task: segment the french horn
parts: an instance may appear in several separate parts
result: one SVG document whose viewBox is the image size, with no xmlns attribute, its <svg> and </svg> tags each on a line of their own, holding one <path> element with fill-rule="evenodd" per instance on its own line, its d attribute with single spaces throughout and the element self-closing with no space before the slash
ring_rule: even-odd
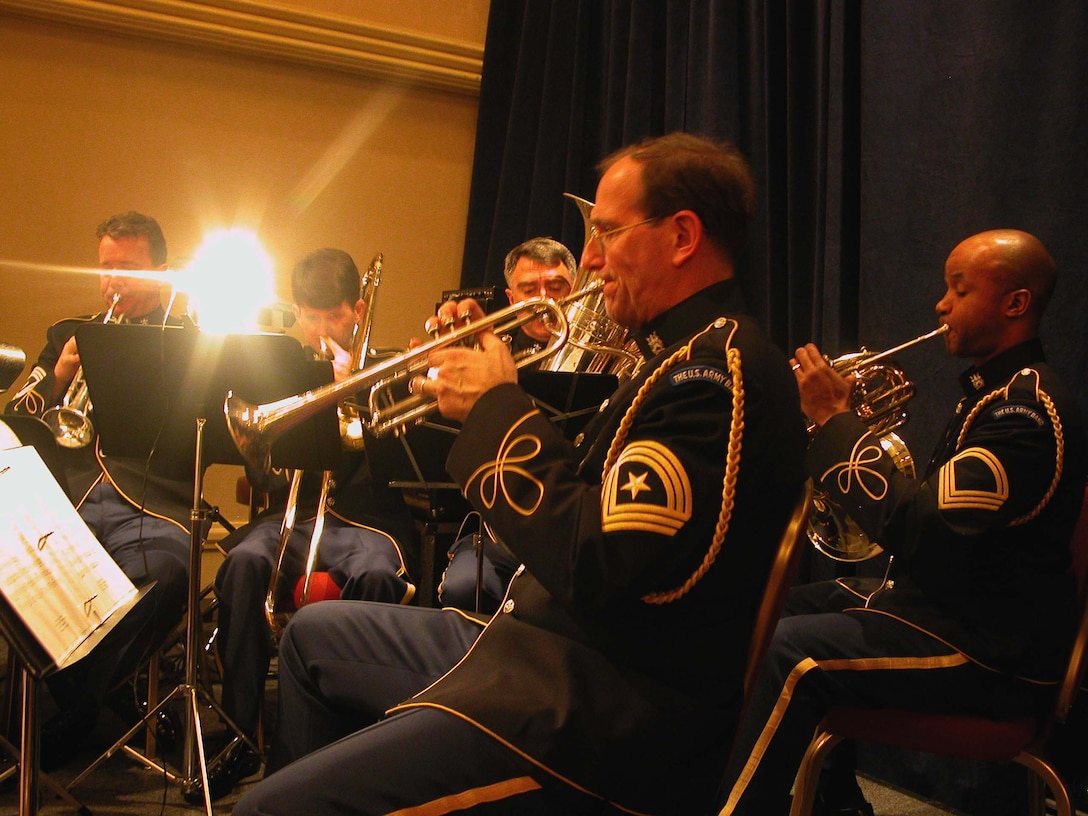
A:
<svg viewBox="0 0 1088 816">
<path fill-rule="evenodd" d="M 946 324 L 937 329 L 877 354 L 864 349 L 828 361 L 832 368 L 841 375 L 854 380 L 850 398 L 852 411 L 864 422 L 901 473 L 912 479 L 916 477 L 913 458 L 906 444 L 895 431 L 907 420 L 906 404 L 916 393 L 915 387 L 902 370 L 888 359 L 902 350 L 940 335 L 949 330 Z M 860 562 L 876 556 L 883 550 L 878 543 L 872 540 L 828 493 L 817 486 L 814 490 L 812 511 L 809 516 L 807 537 L 816 550 L 834 560 L 844 562 Z M 816 425 L 808 421 L 809 434 L 815 433 Z"/>
</svg>

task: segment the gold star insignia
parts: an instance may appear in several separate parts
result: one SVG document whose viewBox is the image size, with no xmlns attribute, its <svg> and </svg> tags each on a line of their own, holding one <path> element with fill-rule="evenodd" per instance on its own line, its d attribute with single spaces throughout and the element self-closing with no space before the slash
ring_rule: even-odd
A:
<svg viewBox="0 0 1088 816">
<path fill-rule="evenodd" d="M 640 476 L 636 476 L 633 472 L 629 472 L 629 478 L 627 483 L 619 489 L 630 491 L 631 496 L 631 500 L 635 500 L 640 492 L 649 491 L 652 489 L 645 483 L 649 473 L 645 472 Z"/>
</svg>

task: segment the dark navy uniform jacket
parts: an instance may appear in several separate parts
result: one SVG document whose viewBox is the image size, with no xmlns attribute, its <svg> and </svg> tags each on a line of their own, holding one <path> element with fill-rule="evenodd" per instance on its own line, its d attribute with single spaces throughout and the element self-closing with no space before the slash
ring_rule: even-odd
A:
<svg viewBox="0 0 1088 816">
<path fill-rule="evenodd" d="M 85 448 L 60 450 L 73 501 L 78 506 L 94 486 L 101 482 L 105 473 L 125 500 L 148 514 L 169 520 L 185 531 L 190 531 L 193 494 L 193 474 L 191 465 L 177 466 L 160 458 L 152 461 L 149 469 L 145 461 L 123 457 L 108 457 L 100 451 L 97 437 Z M 105 316 L 103 312 L 59 321 L 47 329 L 47 341 L 28 377 L 5 409 L 6 414 L 40 416 L 60 402 L 51 400 L 54 379 L 54 368 L 64 346 L 82 324 L 103 322 Z M 165 315 L 161 305 L 147 315 L 132 321 L 122 317 L 120 322 L 154 326 L 162 325 Z M 186 317 L 182 322 L 170 316 L 166 325 L 191 325 Z M 133 395 L 133 411 L 139 411 L 141 395 Z"/>
<path fill-rule="evenodd" d="M 402 706 L 434 706 L 466 719 L 542 767 L 572 783 L 636 813 L 692 813 L 709 801 L 730 747 L 739 712 L 746 654 L 755 613 L 772 557 L 803 480 L 804 431 L 795 381 L 784 356 L 741 311 L 736 283 L 729 281 L 705 289 L 644 326 L 637 339 L 648 361 L 618 390 L 572 449 L 518 387 L 504 384 L 484 394 L 466 421 L 448 459 L 449 470 L 486 521 L 523 563 L 500 609 L 467 655 L 452 671 Z M 725 535 L 714 548 L 716 527 Z"/>
<path fill-rule="evenodd" d="M 857 417 L 849 412 L 835 416 L 817 432 L 809 453 L 809 470 L 870 536 L 895 556 L 888 583 L 867 604 L 873 612 L 892 615 L 940 638 L 979 665 L 1034 681 L 1055 682 L 1068 654 L 1075 618 L 1076 584 L 1070 570 L 1069 542 L 1084 495 L 1086 464 L 1084 431 L 1076 402 L 1044 360 L 1041 344 L 1033 340 L 1011 349 L 961 377 L 965 393 L 922 480 L 905 478 Z M 859 609 L 866 595 L 877 587 L 858 583 Z"/>
</svg>

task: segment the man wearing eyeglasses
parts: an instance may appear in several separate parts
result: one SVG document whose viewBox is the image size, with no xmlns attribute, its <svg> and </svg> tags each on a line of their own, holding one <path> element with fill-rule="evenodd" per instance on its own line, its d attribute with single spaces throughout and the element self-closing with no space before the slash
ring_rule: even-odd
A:
<svg viewBox="0 0 1088 816">
<path fill-rule="evenodd" d="M 501 601 L 508 584 L 519 564 L 518 560 L 477 523 L 475 530 L 457 539 L 448 551 L 448 562 L 437 591 L 442 605 L 491 614 Z M 510 305 L 536 298 L 548 298 L 558 301 L 571 293 L 576 269 L 576 262 L 570 250 L 560 242 L 548 237 L 535 237 L 521 243 L 508 252 L 504 260 L 504 276 L 507 284 L 506 293 Z M 534 352 L 545 346 L 553 336 L 551 330 L 538 318 L 523 325 L 506 338 L 513 354 Z"/>
<path fill-rule="evenodd" d="M 517 385 L 517 371 L 507 346 L 490 331 L 480 331 L 478 347 L 447 347 L 430 355 L 434 377 L 417 379 L 415 389 L 436 397 L 443 416 L 464 423 L 446 465 L 466 496 L 522 563 L 500 610 L 485 626 L 454 611 L 335 602 L 306 607 L 292 619 L 281 644 L 278 730 L 271 763 L 278 770 L 243 797 L 234 814 L 308 814 L 469 813 L 506 814 L 699 813 L 709 806 L 737 726 L 751 626 L 773 554 L 801 488 L 806 440 L 795 383 L 785 358 L 744 314 L 733 267 L 745 240 L 754 191 L 747 165 L 734 148 L 685 134 L 672 134 L 623 149 L 604 160 L 582 264 L 601 276 L 607 313 L 632 332 L 646 361 L 587 427 L 573 448 Z M 484 314 L 474 301 L 442 304 L 437 320 Z"/>
</svg>

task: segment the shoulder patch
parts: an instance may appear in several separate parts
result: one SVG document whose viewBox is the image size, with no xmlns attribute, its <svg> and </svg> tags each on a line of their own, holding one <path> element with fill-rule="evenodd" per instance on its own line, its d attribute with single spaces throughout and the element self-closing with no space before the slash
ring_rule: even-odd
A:
<svg viewBox="0 0 1088 816">
<path fill-rule="evenodd" d="M 998 510 L 1009 497 L 1009 482 L 1007 474 L 1000 460 L 986 449 L 976 447 L 963 450 L 941 467 L 939 477 L 938 505 L 940 510 Z"/>
<path fill-rule="evenodd" d="M 695 381 L 709 382 L 721 386 L 724 390 L 732 391 L 732 379 L 728 372 L 715 366 L 699 365 L 693 364 L 675 368 L 669 372 L 669 381 L 674 387 Z"/>
<path fill-rule="evenodd" d="M 607 533 L 622 531 L 641 531 L 673 536 L 691 516 L 693 499 L 690 480 L 678 457 L 664 445 L 651 441 L 637 441 L 624 448 L 615 465 L 609 472 L 602 488 L 602 530 Z"/>
</svg>

